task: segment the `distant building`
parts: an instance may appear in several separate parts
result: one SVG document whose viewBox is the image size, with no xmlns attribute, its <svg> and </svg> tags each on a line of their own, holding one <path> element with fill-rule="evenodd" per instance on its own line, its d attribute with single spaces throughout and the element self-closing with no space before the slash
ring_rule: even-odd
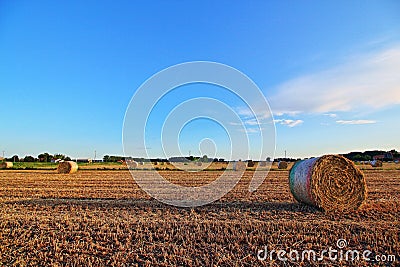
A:
<svg viewBox="0 0 400 267">
<path fill-rule="evenodd" d="M 390 152 L 386 152 L 386 153 L 378 155 L 373 156 L 373 160 L 393 160 L 393 154 Z"/>
<path fill-rule="evenodd" d="M 76 159 L 73 161 L 80 163 L 89 163 L 89 160 L 91 159 Z"/>
</svg>

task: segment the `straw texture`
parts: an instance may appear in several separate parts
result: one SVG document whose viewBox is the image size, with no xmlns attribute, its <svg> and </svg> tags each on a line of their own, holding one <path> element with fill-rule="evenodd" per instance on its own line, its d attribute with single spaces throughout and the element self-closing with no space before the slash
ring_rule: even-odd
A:
<svg viewBox="0 0 400 267">
<path fill-rule="evenodd" d="M 313 158 L 297 162 L 291 169 L 289 177 L 290 190 L 297 201 L 321 208 L 326 211 L 349 211 L 358 209 L 365 200 L 367 193 L 364 175 L 354 164 L 353 162 L 341 156 L 335 155 L 327 155 L 317 158 Z"/>
<path fill-rule="evenodd" d="M 6 169 L 11 168 L 13 167 L 13 163 L 11 162 L 0 162 L 0 169 Z"/>
<path fill-rule="evenodd" d="M 288 167 L 288 163 L 285 161 L 279 161 L 278 165 L 278 169 L 287 169 Z"/>
<path fill-rule="evenodd" d="M 57 170 L 58 173 L 67 174 L 76 173 L 78 169 L 78 164 L 76 162 L 70 161 L 64 161 L 59 163 Z"/>
</svg>

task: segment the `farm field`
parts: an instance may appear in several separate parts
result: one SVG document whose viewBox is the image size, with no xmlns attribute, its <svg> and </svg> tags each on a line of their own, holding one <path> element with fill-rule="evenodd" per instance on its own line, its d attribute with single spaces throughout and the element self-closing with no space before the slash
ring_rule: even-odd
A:
<svg viewBox="0 0 400 267">
<path fill-rule="evenodd" d="M 70 175 L 57 174 L 54 170 L 0 170 L 0 265 L 9 266 L 203 266 L 318 266 L 322 264 L 329 266 L 398 266 L 400 262 L 400 170 L 364 170 L 368 189 L 368 200 L 358 211 L 348 214 L 325 213 L 312 207 L 296 203 L 290 193 L 288 185 L 288 171 L 271 171 L 257 192 L 249 193 L 248 186 L 252 175 L 252 171 L 247 171 L 234 189 L 219 201 L 202 207 L 192 208 L 179 208 L 166 205 L 154 200 L 141 190 L 127 170 L 82 170 Z M 259 250 L 267 251 L 314 250 L 318 253 L 330 247 L 335 248 L 338 239 L 345 239 L 347 243 L 344 250 L 373 251 L 369 257 L 395 255 L 395 261 L 368 262 L 363 260 L 349 261 L 330 260 L 327 255 L 319 261 L 278 260 L 276 253 L 272 259 L 259 260 L 257 256 Z M 159 172 L 170 181 L 188 186 L 198 186 L 214 180 L 223 172 L 215 171 L 193 173 L 174 171 Z M 134 175 L 144 175 L 144 171 L 137 170 Z"/>
</svg>

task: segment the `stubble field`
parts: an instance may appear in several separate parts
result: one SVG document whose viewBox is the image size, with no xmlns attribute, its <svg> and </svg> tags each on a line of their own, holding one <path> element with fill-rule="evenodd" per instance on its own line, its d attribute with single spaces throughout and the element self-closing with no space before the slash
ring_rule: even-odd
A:
<svg viewBox="0 0 400 267">
<path fill-rule="evenodd" d="M 271 171 L 259 189 L 252 194 L 247 189 L 253 172 L 247 171 L 235 188 L 218 202 L 198 208 L 179 208 L 165 205 L 153 199 L 140 189 L 127 170 L 104 171 L 82 170 L 75 174 L 62 175 L 50 170 L 35 171 L 17 170 L 0 171 L 0 265 L 9 266 L 304 266 L 398 266 L 400 262 L 399 254 L 400 248 L 400 170 L 365 170 L 368 192 L 368 200 L 358 211 L 348 214 L 325 213 L 314 208 L 296 203 L 288 190 L 288 171 Z M 269 251 L 276 250 L 295 251 L 313 250 L 320 254 L 324 249 L 337 248 L 336 241 L 344 238 L 347 243 L 343 250 L 373 251 L 369 256 L 370 260 L 342 261 L 329 259 L 328 255 L 316 260 L 296 259 L 279 260 L 276 253 L 264 260 L 257 259 L 258 250 Z M 164 171 L 160 173 L 172 182 L 190 185 L 200 185 L 216 179 L 222 172 L 208 171 L 195 174 L 177 171 Z M 396 257 L 394 261 L 375 261 L 391 255 Z M 142 171 L 136 171 L 134 175 L 142 175 Z"/>
</svg>

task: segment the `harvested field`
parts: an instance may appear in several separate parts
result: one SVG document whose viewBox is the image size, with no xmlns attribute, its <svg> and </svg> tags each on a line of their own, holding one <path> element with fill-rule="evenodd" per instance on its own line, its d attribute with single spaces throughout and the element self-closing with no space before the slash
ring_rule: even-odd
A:
<svg viewBox="0 0 400 267">
<path fill-rule="evenodd" d="M 367 201 L 360 209 L 349 214 L 325 213 L 315 208 L 296 203 L 290 193 L 288 183 L 288 171 L 271 171 L 265 181 L 255 193 L 248 193 L 248 187 L 252 172 L 248 171 L 233 190 L 218 202 L 199 208 L 178 208 L 165 205 L 154 200 L 138 187 L 128 171 L 82 171 L 68 175 L 62 175 L 50 170 L 34 171 L 5 170 L 0 172 L 0 265 L 11 266 L 173 266 L 288 266 L 318 266 L 322 264 L 329 266 L 398 266 L 400 246 L 400 170 L 365 170 L 365 175 L 368 191 Z M 263 261 L 257 258 L 257 252 L 267 246 L 267 250 L 314 250 L 320 254 L 324 249 L 335 248 L 337 239 L 344 239 L 348 242 L 344 250 L 373 251 L 368 257 L 396 255 L 395 261 L 367 262 L 361 259 L 357 261 L 331 261 L 327 255 L 320 261 L 298 260 L 279 261 L 276 255 Z M 217 171 L 190 173 L 166 170 L 163 174 L 170 181 L 188 186 L 198 186 L 215 180 L 221 172 Z"/>
</svg>

